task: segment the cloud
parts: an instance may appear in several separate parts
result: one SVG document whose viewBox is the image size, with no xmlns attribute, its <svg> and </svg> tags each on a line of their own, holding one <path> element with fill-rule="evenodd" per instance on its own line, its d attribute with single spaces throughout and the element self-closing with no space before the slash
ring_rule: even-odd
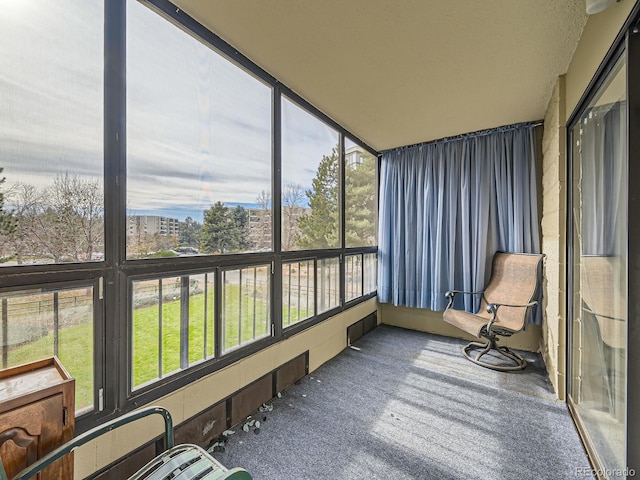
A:
<svg viewBox="0 0 640 480">
<path fill-rule="evenodd" d="M 330 155 L 333 148 L 337 146 L 339 138 L 338 133 L 315 117 L 287 99 L 283 99 L 282 112 L 282 177 L 283 185 L 290 183 L 301 184 L 305 189 L 309 189 L 323 155 Z"/>
<path fill-rule="evenodd" d="M 0 167 L 4 167 L 3 175 L 7 177 L 7 186 L 19 182 L 44 187 L 58 174 L 66 172 L 96 178 L 102 176 L 102 51 L 102 7 L 99 2 L 78 2 L 73 6 L 60 2 L 49 2 L 44 9 L 41 2 L 34 0 L 24 0 L 4 5 L 0 19 L 0 31 L 4 32 L 0 46 Z"/>
<path fill-rule="evenodd" d="M 128 1 L 127 9 L 127 210 L 167 215 L 171 212 L 200 219 L 203 211 L 216 201 L 232 204 L 252 205 L 261 190 L 271 191 L 272 151 L 272 89 L 138 2 Z M 3 39 L 0 45 L 0 166 L 5 168 L 6 188 L 18 182 L 44 187 L 59 173 L 95 178 L 103 178 L 103 2 L 83 0 L 43 4 L 36 0 L 21 0 L 20 8 L 6 9 L 0 17 Z M 283 103 L 283 183 L 297 183 L 308 189 L 322 155 L 328 155 L 337 142 L 339 134 L 286 99 Z"/>
</svg>

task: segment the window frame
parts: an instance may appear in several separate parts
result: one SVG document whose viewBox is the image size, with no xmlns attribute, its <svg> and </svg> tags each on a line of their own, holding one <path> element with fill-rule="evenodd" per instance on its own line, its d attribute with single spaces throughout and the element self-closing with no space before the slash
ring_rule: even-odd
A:
<svg viewBox="0 0 640 480">
<path fill-rule="evenodd" d="M 93 291 L 92 299 L 93 307 L 93 408 L 84 412 L 79 412 L 78 418 L 89 420 L 103 416 L 103 401 L 102 394 L 105 388 L 105 369 L 103 356 L 105 339 L 104 323 L 104 277 L 100 275 L 82 275 L 82 279 L 74 275 L 70 275 L 66 272 L 53 272 L 46 276 L 39 275 L 33 279 L 30 274 L 22 275 L 20 271 L 17 275 L 10 275 L 12 279 L 20 279 L 20 283 L 8 281 L 6 276 L 0 276 L 0 293 L 4 294 L 22 291 L 41 290 L 45 293 L 53 293 L 57 291 L 87 288 L 91 287 Z M 89 270 L 85 268 L 82 272 Z"/>
<path fill-rule="evenodd" d="M 281 311 L 281 320 L 283 330 L 286 330 L 300 323 L 315 317 L 317 313 L 317 282 L 318 274 L 317 259 L 312 257 L 310 258 L 302 258 L 282 262 L 283 270 L 286 265 L 291 265 L 295 264 L 300 265 L 304 263 L 308 265 L 311 264 L 311 277 L 313 282 L 310 287 L 313 292 L 313 298 L 311 304 L 312 310 L 312 314 L 294 321 L 290 321 L 285 327 L 284 322 L 284 301 Z M 282 284 L 283 295 L 285 292 L 284 275 L 283 276 Z M 289 298 L 291 298 L 291 283 L 288 283 L 289 291 Z M 290 303 L 288 307 L 289 317 L 292 308 Z M 300 303 L 300 291 L 298 294 L 298 303 Z M 308 293 L 309 288 L 307 288 L 307 300 L 309 296 Z M 289 269 L 289 276 L 291 276 L 291 269 Z M 300 278 L 298 275 L 298 282 L 300 282 Z M 298 285 L 299 290 L 302 285 Z M 309 271 L 309 266 L 307 266 L 307 270 Z M 298 306 L 298 313 L 300 310 Z"/>
<path fill-rule="evenodd" d="M 236 266 L 231 266 L 218 269 L 219 273 L 218 277 L 219 281 L 216 285 L 216 290 L 219 296 L 216 302 L 217 313 L 216 324 L 220 326 L 216 329 L 216 350 L 219 354 L 220 358 L 228 356 L 239 350 L 246 349 L 252 345 L 273 337 L 274 310 L 273 307 L 273 279 L 274 275 L 273 266 L 273 262 L 255 262 Z M 224 296 L 223 291 L 225 283 L 223 280 L 224 273 L 237 270 L 239 271 L 239 281 L 242 281 L 242 270 L 254 268 L 254 270 L 264 267 L 268 268 L 267 276 L 269 284 L 268 289 L 269 304 L 267 310 L 269 314 L 268 323 L 269 326 L 266 335 L 254 339 L 243 344 L 241 340 L 241 334 L 239 329 L 239 344 L 226 350 L 223 347 L 225 342 L 224 333 L 224 321 L 222 308 L 224 304 Z M 254 319 L 254 329 L 255 327 L 255 317 Z M 241 292 L 241 283 L 239 284 Z"/>
<path fill-rule="evenodd" d="M 267 252 L 238 253 L 146 259 L 126 259 L 127 216 L 126 211 L 127 132 L 126 123 L 126 0 L 101 0 L 104 9 L 103 76 L 103 132 L 104 256 L 101 260 L 78 264 L 53 264 L 4 267 L 0 279 L 0 293 L 42 287 L 49 289 L 59 286 L 85 286 L 90 283 L 94 286 L 94 410 L 76 418 L 76 432 L 83 432 L 105 421 L 157 399 L 315 325 L 375 296 L 377 292 L 371 292 L 345 304 L 345 254 L 377 252 L 377 246 L 346 249 L 344 243 L 344 140 L 346 136 L 379 159 L 377 152 L 210 31 L 166 0 L 140 0 L 143 5 L 195 38 L 272 89 L 271 227 L 272 231 L 272 250 Z M 132 389 L 132 286 L 135 281 L 170 276 L 195 275 L 215 272 L 215 355 L 150 384 Z M 282 95 L 338 133 L 340 158 L 339 207 L 339 244 L 336 248 L 282 252 L 281 245 L 282 144 L 281 109 Z M 220 350 L 221 319 L 222 271 L 266 264 L 271 265 L 270 318 L 273 330 L 271 335 L 222 354 Z M 282 329 L 282 264 L 288 262 L 313 259 L 315 285 L 317 290 L 318 260 L 339 257 L 339 305 Z M 314 295 L 314 313 L 317 312 L 317 291 Z"/>
<path fill-rule="evenodd" d="M 361 252 L 363 248 L 371 247 L 370 245 L 346 246 L 346 215 L 347 203 L 346 184 L 346 144 L 347 140 L 366 151 L 373 156 L 376 161 L 374 167 L 375 169 L 374 176 L 376 180 L 375 190 L 374 221 L 374 229 L 375 245 L 377 248 L 379 223 L 378 215 L 379 207 L 379 183 L 380 161 L 380 154 L 373 152 L 370 148 L 355 137 L 353 137 L 348 134 L 343 134 L 342 139 L 341 167 L 343 174 L 341 179 L 341 183 L 343 190 L 341 193 L 342 203 L 342 220 L 341 224 L 343 229 L 342 234 L 342 245 L 346 250 L 353 249 Z"/>
<path fill-rule="evenodd" d="M 565 255 L 567 259 L 564 270 L 567 282 L 564 298 L 568 319 L 574 318 L 575 310 L 572 297 L 576 282 L 574 275 L 575 236 L 578 234 L 573 223 L 573 208 L 575 201 L 572 185 L 575 181 L 573 170 L 575 160 L 572 146 L 576 139 L 573 134 L 573 128 L 583 113 L 599 91 L 622 54 L 626 55 L 627 76 L 626 80 L 628 133 L 627 138 L 627 183 L 632 186 L 640 176 L 640 136 L 634 135 L 640 128 L 640 48 L 640 3 L 636 3 L 567 120 L 565 146 L 567 153 L 565 172 L 568 187 L 565 196 L 567 206 L 565 210 L 566 234 Z M 640 340 L 640 326 L 638 322 L 627 321 L 627 391 L 625 408 L 626 412 L 626 465 L 628 470 L 640 470 L 640 412 L 634 407 L 640 399 L 640 376 L 638 376 L 638 363 L 634 362 L 629 347 Z M 640 285 L 640 270 L 631 267 L 636 261 L 640 239 L 640 223 L 631 221 L 640 210 L 640 198 L 631 194 L 631 188 L 627 199 L 627 262 L 627 320 L 637 318 L 640 306 L 629 293 L 637 291 Z M 582 420 L 577 412 L 572 397 L 571 375 L 573 368 L 571 356 L 568 350 L 565 361 L 565 387 L 567 394 L 567 406 L 582 437 L 586 438 L 585 447 L 590 457 L 594 459 L 596 468 L 602 467 L 597 451 L 591 439 L 585 434 Z M 565 342 L 568 349 L 572 344 L 572 338 L 575 333 L 572 321 L 568 321 Z"/>
</svg>

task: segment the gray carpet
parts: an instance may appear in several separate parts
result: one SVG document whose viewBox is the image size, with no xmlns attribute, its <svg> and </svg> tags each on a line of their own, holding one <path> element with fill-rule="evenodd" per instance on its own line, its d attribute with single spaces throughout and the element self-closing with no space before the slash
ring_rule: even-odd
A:
<svg viewBox="0 0 640 480">
<path fill-rule="evenodd" d="M 273 411 L 256 414 L 253 418 L 262 421 L 258 433 L 252 427 L 248 433 L 237 427 L 223 451 L 213 455 L 227 467 L 244 466 L 256 480 L 319 479 L 546 479 L 591 478 L 588 461 L 565 404 L 556 400 L 539 354 L 526 354 L 529 365 L 523 372 L 503 373 L 476 366 L 462 357 L 460 349 L 464 341 L 381 325 L 356 343 L 357 350 L 349 348 L 272 401 Z"/>
</svg>

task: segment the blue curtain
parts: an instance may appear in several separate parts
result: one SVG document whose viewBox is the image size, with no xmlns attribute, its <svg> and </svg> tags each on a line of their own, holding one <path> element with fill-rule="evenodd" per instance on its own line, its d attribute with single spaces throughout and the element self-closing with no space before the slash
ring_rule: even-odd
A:
<svg viewBox="0 0 640 480">
<path fill-rule="evenodd" d="M 533 124 L 521 124 L 415 146 L 400 148 L 383 152 L 380 173 L 379 250 L 378 294 L 380 302 L 443 311 L 446 305 L 445 291 L 455 289 L 469 291 L 483 290 L 490 274 L 492 256 L 497 251 L 537 253 L 540 249 L 535 162 L 535 133 Z M 479 298 L 458 295 L 456 307 L 476 312 L 479 307 Z"/>
</svg>

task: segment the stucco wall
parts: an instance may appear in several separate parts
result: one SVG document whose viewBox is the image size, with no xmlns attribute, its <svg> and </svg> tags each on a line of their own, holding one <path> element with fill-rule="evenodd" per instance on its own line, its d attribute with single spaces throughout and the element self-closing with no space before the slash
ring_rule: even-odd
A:
<svg viewBox="0 0 640 480">
<path fill-rule="evenodd" d="M 542 191 L 543 202 L 542 217 L 542 250 L 546 255 L 543 288 L 543 305 L 545 314 L 543 320 L 540 350 L 543 355 L 551 381 L 559 398 L 565 399 L 565 362 L 566 340 L 565 290 L 566 206 L 566 197 L 565 114 L 565 77 L 560 77 L 555 86 L 549 103 L 544 121 L 545 125 L 542 144 L 543 158 Z"/>
</svg>

